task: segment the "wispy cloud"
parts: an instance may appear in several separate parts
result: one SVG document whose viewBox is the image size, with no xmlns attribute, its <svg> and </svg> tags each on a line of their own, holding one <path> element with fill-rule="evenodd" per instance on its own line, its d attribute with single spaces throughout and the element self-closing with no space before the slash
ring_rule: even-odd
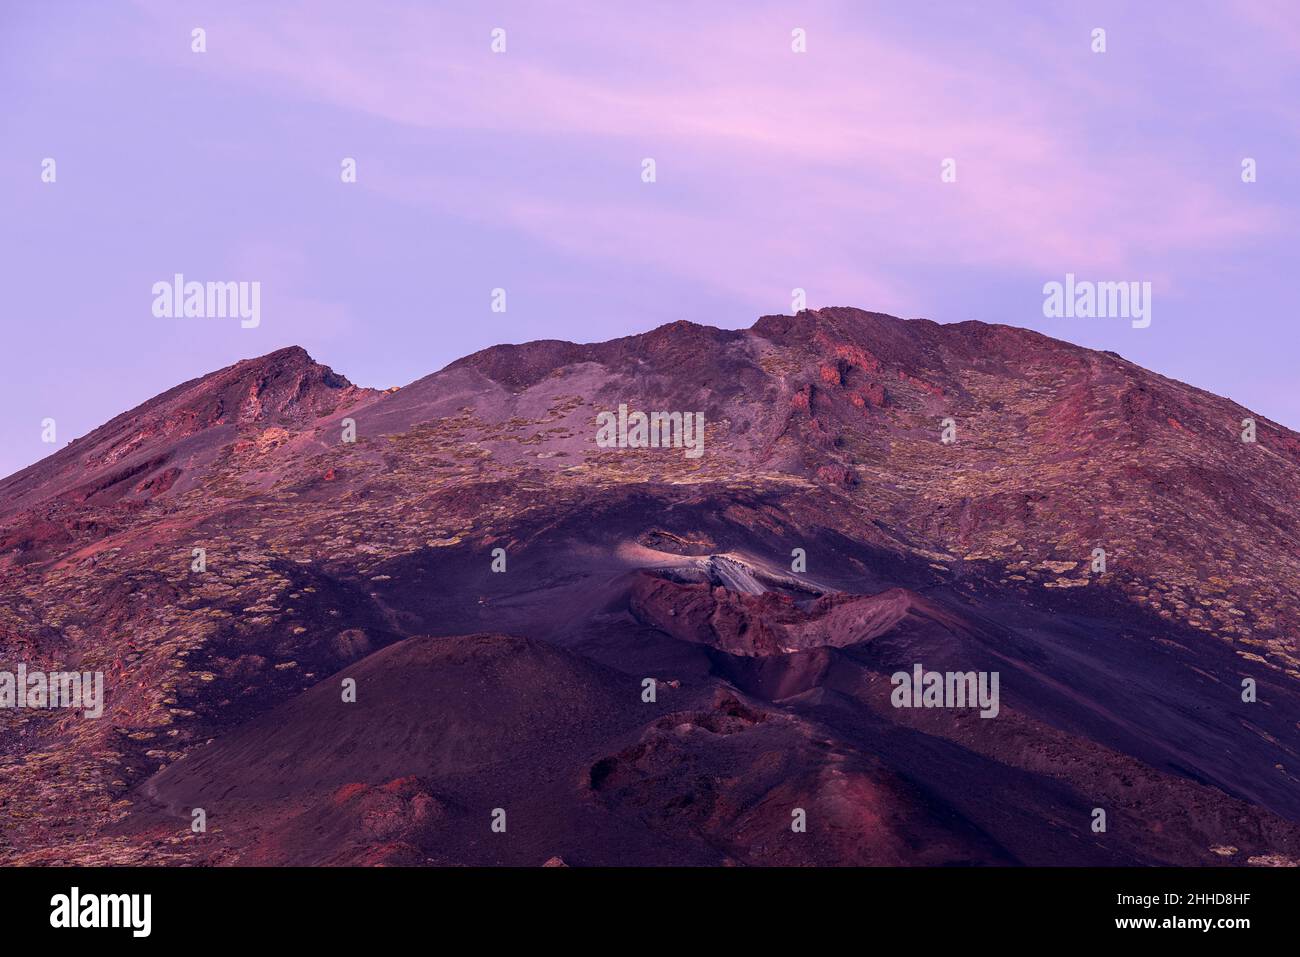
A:
<svg viewBox="0 0 1300 957">
<path fill-rule="evenodd" d="M 619 172 L 593 183 L 581 173 L 533 175 L 523 162 L 508 172 L 470 178 L 445 170 L 397 170 L 367 183 L 394 199 L 433 204 L 446 212 L 510 223 L 533 236 L 594 257 L 638 258 L 655 267 L 736 289 L 753 280 L 734 260 L 742 256 L 759 273 L 799 273 L 820 286 L 850 275 L 883 292 L 899 284 L 842 240 L 819 243 L 815 256 L 801 256 L 798 237 L 824 233 L 821 224 L 835 223 L 838 235 L 885 245 L 894 257 L 1016 270 L 1122 270 L 1182 251 L 1216 250 L 1279 228 L 1278 211 L 1239 202 L 1230 168 L 1216 182 L 1189 172 L 1176 154 L 1177 138 L 1144 139 L 1136 129 L 1098 143 L 1095 128 L 1135 99 L 1105 77 L 1111 64 L 1087 50 L 1087 31 L 1079 31 L 1069 59 L 1048 50 L 1021 62 L 979 45 L 923 44 L 863 25 L 808 26 L 810 52 L 800 57 L 788 49 L 794 13 L 772 7 L 741 19 L 724 12 L 636 13 L 596 5 L 563 14 L 519 8 L 489 19 L 468 8 L 451 11 L 420 4 L 393 4 L 382 23 L 352 5 L 322 8 L 258 7 L 221 18 L 214 44 L 248 82 L 278 84 L 285 95 L 308 98 L 429 133 L 482 136 L 503 134 L 551 153 L 600 158 Z M 660 191 L 674 199 L 659 206 L 627 196 L 643 154 L 660 162 Z M 498 24 L 508 29 L 509 53 L 492 56 L 487 31 Z M 1031 49 L 1044 25 L 1023 17 L 1025 35 L 1005 49 Z M 940 161 L 956 159 L 958 182 L 940 183 Z"/>
</svg>

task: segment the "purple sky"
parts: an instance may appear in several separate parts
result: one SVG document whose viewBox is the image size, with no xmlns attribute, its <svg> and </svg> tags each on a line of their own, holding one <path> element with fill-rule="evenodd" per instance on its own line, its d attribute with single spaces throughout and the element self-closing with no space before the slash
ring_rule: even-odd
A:
<svg viewBox="0 0 1300 957">
<path fill-rule="evenodd" d="M 56 418 L 60 445 L 185 379 L 295 342 L 360 385 L 402 385 L 484 345 L 541 338 L 598 341 L 681 319 L 727 327 L 749 326 L 759 314 L 790 311 L 790 289 L 806 288 L 809 306 L 854 305 L 907 317 L 1004 322 L 1120 354 L 1160 372 L 1228 396 L 1292 428 L 1300 427 L 1296 366 L 1300 301 L 1300 5 L 1291 0 L 1230 3 L 684 3 L 178 2 L 0 0 L 0 272 L 5 300 L 5 374 L 0 381 L 0 475 L 54 451 L 40 440 L 41 419 Z M 1153 282 L 1153 324 L 1141 330 L 1120 319 L 1044 319 L 1042 285 L 1069 272 L 1084 279 Z M 244 330 L 237 320 L 154 318 L 151 286 L 179 271 L 192 280 L 260 280 L 262 325 Z M 358 183 L 340 182 L 341 158 L 357 158 Z M 1241 182 L 1242 157 L 1257 159 L 1258 183 Z M 489 311 L 492 288 L 507 289 L 508 312 Z M 507 30 L 507 53 L 489 51 L 492 28 Z M 1090 51 L 1092 28 L 1107 29 L 1107 53 Z M 658 182 L 641 182 L 641 158 L 656 159 Z M 207 30 L 207 53 L 190 52 L 193 27 Z M 793 28 L 807 30 L 807 54 L 790 51 Z M 940 162 L 956 159 L 957 183 L 940 182 Z M 56 159 L 57 182 L 41 182 L 43 158 Z"/>
</svg>

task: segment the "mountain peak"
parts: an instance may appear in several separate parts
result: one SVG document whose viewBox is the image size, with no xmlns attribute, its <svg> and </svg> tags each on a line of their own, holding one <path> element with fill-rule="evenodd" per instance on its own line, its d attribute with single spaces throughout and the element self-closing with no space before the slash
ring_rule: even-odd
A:
<svg viewBox="0 0 1300 957">
<path fill-rule="evenodd" d="M 186 385 L 223 376 L 242 377 L 254 372 L 268 376 L 304 375 L 318 380 L 328 388 L 343 389 L 352 385 L 345 377 L 335 372 L 330 367 L 318 362 L 300 345 L 291 345 L 260 356 L 238 361 L 232 365 L 199 378 Z"/>
<path fill-rule="evenodd" d="M 180 458 L 187 459 L 187 468 L 212 461 L 239 432 L 273 426 L 293 430 L 306 428 L 320 418 L 376 394 L 375 390 L 359 388 L 324 364 L 317 363 L 302 347 L 294 345 L 238 362 L 179 385 L 118 416 L 54 454 L 1 482 L 7 512 L 32 502 L 32 497 L 69 496 L 78 503 L 92 497 L 151 496 L 170 490 L 181 475 Z"/>
<path fill-rule="evenodd" d="M 130 803 L 136 861 L 167 845 L 177 822 L 149 816 L 211 792 L 215 766 L 226 845 L 177 847 L 184 861 L 379 860 L 483 861 L 469 818 L 490 782 L 494 803 L 521 807 L 536 843 L 513 845 L 511 863 L 545 860 L 707 862 L 720 846 L 739 863 L 900 863 L 903 847 L 966 863 L 1219 863 L 1225 846 L 1241 861 L 1300 858 L 1300 799 L 1276 748 L 1295 734 L 1300 521 L 1295 511 L 1300 438 L 1259 418 L 1255 442 L 1241 440 L 1239 406 L 1123 361 L 1026 330 L 977 322 L 945 325 L 835 307 L 765 318 L 739 331 L 680 321 L 603 343 L 536 342 L 487 348 L 392 394 L 357 388 L 295 346 L 228 366 L 164 392 L 0 486 L 0 657 L 39 653 L 107 671 L 106 720 L 19 727 L 12 754 L 50 754 L 95 771 L 94 786 L 72 791 L 34 760 L 0 780 L 0 802 L 26 815 L 20 860 L 118 859 L 121 830 L 67 844 L 67 816 L 86 807 L 106 822 Z M 1007 708 L 994 716 L 895 711 L 888 675 L 922 666 L 1001 675 Z M 1062 807 L 1131 806 L 1134 783 L 1152 797 L 1112 842 L 1084 841 L 1060 826 Z M 742 820 L 748 809 L 806 807 L 843 841 L 777 845 L 784 820 Z M 367 679 L 359 723 L 336 707 L 339 668 Z M 598 418 L 615 410 L 661 428 L 601 441 Z M 1025 813 L 1013 821 L 968 799 L 971 791 L 1010 793 Z M 354 742 L 374 739 L 376 762 L 334 762 Z M 1257 680 L 1266 709 L 1237 699 L 1242 677 Z M 620 843 L 646 820 L 656 822 L 641 851 Z M 658 702 L 640 700 L 633 675 L 655 677 Z M 356 418 L 356 442 L 341 442 L 341 416 Z M 132 794 L 164 752 L 169 767 Z M 454 691 L 413 711 L 430 686 Z M 519 746 L 524 724 L 548 747 Z"/>
</svg>

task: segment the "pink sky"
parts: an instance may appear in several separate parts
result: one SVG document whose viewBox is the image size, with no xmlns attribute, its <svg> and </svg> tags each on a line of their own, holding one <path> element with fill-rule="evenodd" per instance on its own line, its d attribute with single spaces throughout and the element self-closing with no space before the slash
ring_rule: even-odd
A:
<svg viewBox="0 0 1300 957">
<path fill-rule="evenodd" d="M 0 472 L 9 472 L 53 451 L 39 442 L 41 418 L 55 416 L 64 441 L 187 378 L 295 342 L 362 385 L 400 385 L 484 345 L 537 338 L 606 339 L 681 318 L 733 328 L 789 307 L 792 287 L 806 288 L 810 306 L 850 305 L 939 321 L 1001 321 L 1121 354 L 1158 371 L 1232 397 L 1263 415 L 1297 427 L 1295 293 L 1300 8 L 1288 3 L 906 4 L 902 3 L 530 4 L 141 2 L 48 4 L 18 0 L 0 9 L 0 184 L 8 211 L 0 230 L 10 304 L 9 373 L 2 385 Z M 177 271 L 198 279 L 261 281 L 262 325 L 154 319 L 148 289 Z M 1114 320 L 1044 319 L 1042 285 L 1069 272 L 1097 280 L 1152 281 L 1156 296 L 1150 329 Z M 343 156 L 358 159 L 358 183 L 339 182 Z M 508 289 L 509 312 L 488 311 L 492 288 Z M 58 160 L 57 183 L 40 182 L 41 158 Z M 1240 182 L 1244 156 L 1258 160 L 1259 182 Z M 507 30 L 507 53 L 489 51 L 492 28 Z M 208 52 L 191 53 L 190 30 L 206 29 Z M 1107 29 L 1107 53 L 1090 51 L 1092 28 Z M 640 182 L 642 158 L 656 159 L 658 182 Z M 790 51 L 793 28 L 807 30 L 807 54 Z M 957 183 L 940 182 L 940 162 L 956 159 Z"/>
</svg>

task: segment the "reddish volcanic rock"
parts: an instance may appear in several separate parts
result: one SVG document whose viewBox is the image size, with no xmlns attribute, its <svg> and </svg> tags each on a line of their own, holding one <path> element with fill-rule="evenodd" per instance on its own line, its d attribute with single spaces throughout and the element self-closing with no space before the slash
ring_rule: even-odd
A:
<svg viewBox="0 0 1300 957">
<path fill-rule="evenodd" d="M 840 465 L 826 465 L 818 468 L 816 476 L 819 481 L 848 489 L 853 487 L 856 483 L 856 477 L 852 471 Z"/>
<path fill-rule="evenodd" d="M 1294 775 L 1300 629 L 1300 436 L 1230 401 L 1146 371 L 1121 358 L 1001 325 L 936 323 L 835 307 L 761 319 L 744 331 L 679 322 L 605 343 L 538 342 L 489 348 L 397 390 L 359 389 L 294 347 L 233 365 L 169 390 L 0 483 L 0 663 L 105 672 L 104 718 L 6 708 L 0 717 L 0 860 L 12 863 L 516 864 L 831 864 L 854 863 L 1209 864 L 1300 860 L 1300 784 Z M 597 446 L 596 415 L 619 407 L 703 414 L 704 450 Z M 1001 675 L 999 709 L 896 707 L 891 676 L 917 667 Z M 215 825 L 201 842 L 188 838 L 186 808 L 205 806 Z M 1092 834 L 1090 808 L 1106 807 L 1117 827 Z M 508 838 L 488 829 L 494 808 L 509 816 Z M 1240 441 L 1244 418 L 1256 420 L 1257 442 Z M 356 420 L 356 442 L 341 442 L 343 418 Z M 941 443 L 941 421 L 952 418 L 957 442 Z M 1242 700 L 1243 679 L 1256 682 L 1257 701 Z"/>
<path fill-rule="evenodd" d="M 234 451 L 252 447 L 267 427 L 288 439 L 288 429 L 301 429 L 377 393 L 356 387 L 327 367 L 315 363 L 301 347 L 290 347 L 255 360 L 248 360 L 181 385 L 112 420 L 44 460 L 0 482 L 0 522 L 27 509 L 44 516 L 49 526 L 60 531 L 13 542 L 27 559 L 53 553 L 49 546 L 91 542 L 111 530 L 114 522 L 86 522 L 86 509 L 119 509 L 128 513 L 159 497 L 176 496 L 206 482 L 220 466 L 224 447 L 233 442 Z M 0 532 L 0 547 L 12 539 Z M 25 515 L 20 524 L 30 525 L 30 517 Z"/>
<path fill-rule="evenodd" d="M 862 401 L 866 406 L 877 407 L 883 407 L 886 403 L 886 393 L 883 385 L 876 383 L 868 383 L 861 387 L 856 395 L 860 397 Z"/>
<path fill-rule="evenodd" d="M 792 597 L 771 591 L 753 595 L 709 584 L 680 583 L 641 573 L 636 579 L 630 592 L 629 610 L 641 621 L 682 640 L 714 647 L 734 655 L 759 656 L 787 654 L 825 646 L 840 647 L 868 642 L 910 621 L 965 633 L 976 631 L 977 627 L 906 589 L 891 589 L 876 595 L 827 594 L 810 602 L 796 602 Z"/>
</svg>

